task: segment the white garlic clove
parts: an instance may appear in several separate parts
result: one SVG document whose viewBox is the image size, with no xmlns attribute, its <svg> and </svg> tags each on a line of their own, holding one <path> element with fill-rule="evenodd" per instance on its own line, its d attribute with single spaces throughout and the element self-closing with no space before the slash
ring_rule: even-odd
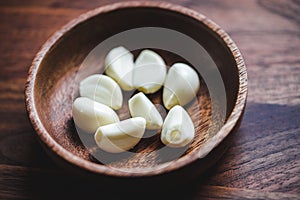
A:
<svg viewBox="0 0 300 200">
<path fill-rule="evenodd" d="M 143 50 L 136 59 L 134 68 L 133 73 L 133 83 L 134 87 L 143 92 L 149 94 L 149 93 L 153 93 L 159 90 L 162 86 L 165 80 L 166 74 L 167 68 L 166 70 L 166 65 L 163 59 L 158 54 L 153 51 L 149 50 Z"/>
<path fill-rule="evenodd" d="M 117 153 L 125 151 L 130 149 L 134 147 L 140 140 L 142 138 L 145 131 L 146 122 L 144 118 L 140 117 L 135 117 L 137 118 L 131 118 L 126 120 L 111 124 L 99 127 L 96 132 L 94 136 L 94 138 L 99 148 L 105 151 L 112 153 Z"/>
<path fill-rule="evenodd" d="M 132 81 L 132 72 L 134 67 L 133 54 L 128 51 L 127 49 L 122 46 L 114 48 L 113 49 L 109 51 L 105 58 L 105 73 L 116 81 L 120 86 L 123 90 L 128 91 L 134 89 Z"/>
<path fill-rule="evenodd" d="M 80 94 L 80 96 L 87 97 L 91 99 L 100 103 L 102 103 L 116 110 L 120 109 L 122 107 L 123 99 L 122 92 L 118 84 L 111 78 L 107 76 L 99 74 L 97 74 L 89 76 L 80 82 L 79 90 Z"/>
<path fill-rule="evenodd" d="M 181 106 L 177 105 L 176 105 L 169 111 L 165 119 L 162 130 L 161 135 L 161 141 L 166 145 L 170 147 L 181 147 L 185 146 L 191 142 L 193 140 L 195 132 L 193 123 L 188 113 Z"/>
<path fill-rule="evenodd" d="M 146 122 L 146 128 L 152 130 L 160 129 L 162 127 L 163 121 L 163 120 L 160 114 L 152 102 L 141 92 L 139 92 L 129 99 L 128 103 L 129 105 L 129 110 L 132 117 L 141 117 L 145 118 Z"/>
<path fill-rule="evenodd" d="M 171 66 L 171 67 L 168 72 L 164 86 L 163 93 L 163 101 L 164 105 L 167 109 L 171 109 L 174 105 L 179 105 L 183 106 L 190 102 L 196 95 L 200 87 L 200 83 L 198 75 L 194 69 L 188 65 L 183 63 L 176 63 Z"/>
<path fill-rule="evenodd" d="M 78 127 L 84 131 L 89 133 L 93 133 L 97 130 L 99 126 L 101 126 L 117 122 L 119 121 L 118 115 L 109 107 L 105 105 L 92 100 L 86 97 L 77 97 L 73 103 L 72 110 L 73 119 L 75 123 Z"/>
</svg>

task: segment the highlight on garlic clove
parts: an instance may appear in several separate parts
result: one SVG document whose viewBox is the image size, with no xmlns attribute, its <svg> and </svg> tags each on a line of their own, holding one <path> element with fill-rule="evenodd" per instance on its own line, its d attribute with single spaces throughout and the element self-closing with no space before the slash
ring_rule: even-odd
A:
<svg viewBox="0 0 300 200">
<path fill-rule="evenodd" d="M 161 58 L 162 57 L 153 51 L 149 50 L 143 50 L 136 59 L 134 68 L 133 73 L 133 83 L 134 87 L 143 92 L 147 94 L 152 93 L 154 93 L 159 90 L 162 86 L 165 80 L 167 70 L 164 60 Z"/>
<path fill-rule="evenodd" d="M 171 67 L 168 72 L 164 86 L 163 93 L 163 103 L 165 107 L 169 110 L 170 109 L 175 105 L 179 105 L 183 106 L 190 102 L 196 95 L 200 87 L 200 83 L 198 75 L 194 69 L 188 65 L 183 63 L 176 63 L 171 66 Z"/>
<path fill-rule="evenodd" d="M 129 110 L 132 117 L 141 117 L 145 118 L 146 122 L 146 128 L 152 130 L 160 129 L 162 127 L 163 121 L 163 120 L 160 114 L 152 102 L 141 92 L 139 92 L 129 99 L 128 104 L 129 106 Z"/>
<path fill-rule="evenodd" d="M 191 142 L 193 140 L 195 132 L 193 123 L 189 115 L 184 109 L 184 108 L 178 105 L 176 105 L 169 111 L 166 117 L 162 128 L 161 137 L 161 141 L 166 145 L 170 147 L 181 147 L 185 146 Z"/>
<path fill-rule="evenodd" d="M 118 153 L 129 150 L 135 146 L 142 138 L 145 131 L 146 121 L 143 117 L 135 117 L 115 123 L 99 127 L 96 132 L 94 136 L 95 141 L 99 148 L 105 151 L 112 153 Z"/>
<path fill-rule="evenodd" d="M 74 122 L 79 128 L 88 133 L 95 133 L 99 126 L 101 126 L 117 122 L 119 121 L 119 118 L 115 111 L 109 107 L 104 104 L 94 101 L 86 97 L 77 97 L 73 103 L 72 108 L 72 113 Z"/>
<path fill-rule="evenodd" d="M 118 84 L 111 78 L 105 75 L 100 74 L 97 74 L 89 76 L 80 82 L 79 89 L 80 96 L 89 98 L 100 103 L 102 103 L 116 110 L 120 109 L 122 107 L 123 101 L 123 97 L 122 92 Z"/>
<path fill-rule="evenodd" d="M 119 46 L 114 48 L 110 50 L 108 54 L 106 55 L 104 63 L 105 65 L 105 73 L 116 81 L 124 91 L 129 91 L 134 89 L 132 81 L 132 72 L 134 67 L 133 54 L 124 47 L 123 46 Z"/>
</svg>

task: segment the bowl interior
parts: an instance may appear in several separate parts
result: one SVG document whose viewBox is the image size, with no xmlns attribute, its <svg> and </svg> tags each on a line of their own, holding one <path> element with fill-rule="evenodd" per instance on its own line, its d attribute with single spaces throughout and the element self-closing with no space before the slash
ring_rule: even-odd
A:
<svg viewBox="0 0 300 200">
<path fill-rule="evenodd" d="M 195 126 L 195 137 L 191 144 L 185 148 L 178 149 L 164 148 L 159 138 L 159 131 L 151 137 L 145 138 L 135 147 L 131 150 L 132 154 L 109 154 L 98 149 L 93 141 L 93 134 L 79 137 L 72 118 L 72 103 L 78 95 L 78 82 L 92 73 L 103 73 L 103 61 L 106 52 L 98 56 L 93 64 L 81 66 L 87 55 L 100 43 L 111 36 L 127 30 L 143 27 L 159 27 L 171 29 L 183 33 L 197 41 L 207 52 L 217 67 L 223 80 L 226 94 L 226 119 L 230 114 L 235 104 L 238 92 L 239 82 L 237 67 L 234 58 L 222 39 L 205 25 L 197 20 L 178 12 L 152 7 L 135 7 L 119 9 L 109 12 L 100 13 L 78 24 L 57 40 L 43 58 L 39 66 L 34 85 L 34 100 L 39 119 L 50 136 L 65 149 L 75 155 L 87 161 L 119 168 L 131 169 L 153 167 L 187 156 L 200 149 L 207 140 L 217 132 L 209 133 L 209 127 L 214 126 L 212 118 L 212 101 L 207 84 L 200 73 L 201 86 L 196 99 L 185 107 L 192 118 Z M 158 49 L 153 49 L 163 56 L 169 68 L 175 62 L 189 62 L 182 57 L 169 51 Z M 127 99 L 135 93 L 123 92 L 125 98 L 123 108 L 117 112 L 122 120 L 130 117 L 127 106 Z M 162 105 L 161 94 L 162 90 L 148 96 L 154 103 Z M 157 106 L 164 118 L 167 112 L 163 106 Z M 105 157 L 105 162 L 99 161 L 95 156 Z M 142 49 L 132 51 L 136 57 Z M 89 146 L 82 145 L 85 141 L 89 141 Z M 197 55 L 197 51 L 190 53 Z M 195 69 L 198 67 L 191 64 Z"/>
</svg>

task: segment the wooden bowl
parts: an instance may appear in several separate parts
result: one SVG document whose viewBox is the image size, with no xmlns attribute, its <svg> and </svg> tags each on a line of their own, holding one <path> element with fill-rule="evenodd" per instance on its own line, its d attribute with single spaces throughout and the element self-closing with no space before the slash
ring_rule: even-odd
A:
<svg viewBox="0 0 300 200">
<path fill-rule="evenodd" d="M 37 54 L 30 68 L 25 91 L 27 111 L 32 124 L 43 147 L 52 158 L 72 173 L 91 180 L 96 180 L 99 184 L 104 183 L 121 184 L 137 183 L 142 186 L 139 180 L 143 179 L 146 184 L 150 183 L 158 185 L 166 183 L 182 183 L 201 174 L 215 163 L 222 156 L 239 125 L 244 111 L 247 95 L 247 77 L 245 64 L 238 48 L 225 31 L 213 22 L 201 14 L 186 8 L 168 3 L 154 2 L 123 2 L 97 8 L 80 16 L 69 23 L 50 37 Z M 207 61 L 206 66 L 196 66 L 187 59 L 175 53 L 162 49 L 156 49 L 166 61 L 168 67 L 177 61 L 190 63 L 198 72 L 201 82 L 201 87 L 196 100 L 185 107 L 194 121 L 196 134 L 195 138 L 189 146 L 184 149 L 180 155 L 172 156 L 175 149 L 167 148 L 163 153 L 158 151 L 164 147 L 159 139 L 159 132 L 152 137 L 143 139 L 138 145 L 131 150 L 131 156 L 110 155 L 113 159 L 105 162 L 99 162 L 93 155 L 99 153 L 107 156 L 107 153 L 100 151 L 92 146 L 86 147 L 78 135 L 73 122 L 71 109 L 73 100 L 78 96 L 78 82 L 90 74 L 103 72 L 103 65 L 104 51 L 96 60 L 82 66 L 83 61 L 96 46 L 108 38 L 124 31 L 143 27 L 158 27 L 173 30 L 191 38 L 203 47 L 207 56 L 188 47 L 183 47 L 188 54 L 205 59 L 209 57 L 212 61 Z M 223 89 L 216 93 L 217 89 L 209 83 L 214 75 L 219 75 Z M 123 107 L 118 113 L 122 119 L 129 117 L 125 98 Z M 161 105 L 161 90 L 155 94 L 147 96 L 156 103 Z M 224 102 L 220 102 L 212 100 L 223 92 Z M 141 49 L 136 49 L 132 52 L 137 56 Z M 160 107 L 163 117 L 167 111 Z M 205 75 L 201 71 L 202 67 L 206 69 Z M 179 42 L 171 40 L 170 45 Z M 87 135 L 87 140 L 91 139 L 92 135 Z M 209 66 L 209 62 L 216 67 Z"/>
</svg>

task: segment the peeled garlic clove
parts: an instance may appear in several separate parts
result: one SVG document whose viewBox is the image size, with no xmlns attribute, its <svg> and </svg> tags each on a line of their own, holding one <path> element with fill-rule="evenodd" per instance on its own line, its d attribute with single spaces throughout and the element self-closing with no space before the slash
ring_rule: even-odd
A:
<svg viewBox="0 0 300 200">
<path fill-rule="evenodd" d="M 99 127 L 96 132 L 94 138 L 99 148 L 108 152 L 115 153 L 123 152 L 132 148 L 139 142 L 143 135 L 145 131 L 146 122 L 144 118 L 140 117 L 135 117 L 137 118 L 131 118 L 126 120 L 111 124 Z"/>
<path fill-rule="evenodd" d="M 164 106 L 168 109 L 169 109 L 176 105 L 180 105 L 183 106 L 190 102 L 196 95 L 200 87 L 200 83 L 199 78 L 195 70 L 188 65 L 183 63 L 177 63 L 173 65 L 172 65 L 168 72 L 164 86 L 163 93 L 163 100 Z"/>
<path fill-rule="evenodd" d="M 119 86 L 113 79 L 109 77 L 104 75 L 96 74 L 97 75 L 92 75 L 86 78 L 80 82 L 79 90 L 80 94 L 80 96 L 87 97 L 91 99 L 100 103 L 102 103 L 116 110 L 120 109 L 122 105 L 123 101 L 122 91 L 121 90 Z"/>
<path fill-rule="evenodd" d="M 117 122 L 119 121 L 118 115 L 109 107 L 105 105 L 92 100 L 86 97 L 78 97 L 73 103 L 72 109 L 73 119 L 75 123 L 78 127 L 84 131 L 89 133 L 93 133 L 97 130 L 99 126 L 101 126 Z"/>
<path fill-rule="evenodd" d="M 139 92 L 139 93 L 130 98 L 128 102 L 129 104 L 129 110 L 132 117 L 141 117 L 145 118 L 146 122 L 146 128 L 152 130 L 158 129 L 162 128 L 163 120 L 160 114 L 152 102 L 141 92 Z"/>
<path fill-rule="evenodd" d="M 128 91 L 134 89 L 132 82 L 132 72 L 134 65 L 133 56 L 134 55 L 127 50 L 127 49 L 122 46 L 114 48 L 106 55 L 105 62 L 105 73 L 116 81 L 120 86 L 123 90 Z"/>
<path fill-rule="evenodd" d="M 143 50 L 139 55 L 136 60 L 134 69 L 133 74 L 133 84 L 138 90 L 148 94 L 149 93 L 153 93 L 159 90 L 162 86 L 165 80 L 166 74 L 166 65 L 163 59 L 156 53 L 150 50 Z"/>
<path fill-rule="evenodd" d="M 188 113 L 180 106 L 176 105 L 169 111 L 165 119 L 162 130 L 161 135 L 161 141 L 166 145 L 172 147 L 181 147 L 185 146 L 191 142 L 193 140 L 195 132 L 193 123 Z"/>
</svg>

